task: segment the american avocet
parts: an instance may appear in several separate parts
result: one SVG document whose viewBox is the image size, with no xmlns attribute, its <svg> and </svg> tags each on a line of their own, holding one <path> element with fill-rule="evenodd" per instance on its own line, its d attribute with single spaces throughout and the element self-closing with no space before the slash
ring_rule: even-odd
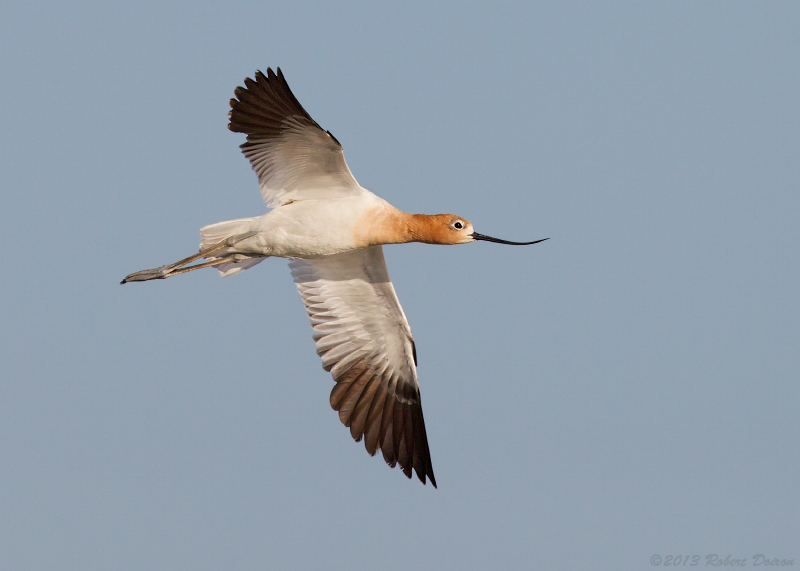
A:
<svg viewBox="0 0 800 571">
<path fill-rule="evenodd" d="M 248 135 L 241 148 L 257 174 L 263 199 L 272 210 L 264 215 L 216 223 L 202 228 L 199 253 L 175 263 L 130 274 L 121 283 L 165 278 L 205 267 L 216 267 L 222 276 L 234 275 L 272 256 L 290 258 L 290 269 L 312 324 L 314 340 L 324 369 L 331 372 L 335 382 L 329 402 L 356 441 L 363 439 L 370 456 L 380 449 L 390 468 L 398 464 L 409 479 L 413 469 L 424 484 L 427 476 L 436 487 L 423 418 L 416 367 L 416 351 L 410 327 L 390 282 L 381 245 L 401 243 L 460 244 L 479 240 L 516 245 L 534 244 L 543 241 L 513 242 L 478 234 L 468 220 L 452 214 L 425 215 L 404 213 L 358 184 L 347 166 L 339 140 L 316 123 L 294 97 L 280 69 L 245 79 L 245 87 L 237 87 L 231 106 L 229 130 Z M 202 257 L 208 261 L 189 266 Z"/>
</svg>

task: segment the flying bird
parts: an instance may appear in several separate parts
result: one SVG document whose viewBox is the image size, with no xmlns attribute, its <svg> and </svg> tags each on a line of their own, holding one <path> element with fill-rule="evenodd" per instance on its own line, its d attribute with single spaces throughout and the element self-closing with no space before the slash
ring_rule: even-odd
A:
<svg viewBox="0 0 800 571">
<path fill-rule="evenodd" d="M 317 124 L 294 97 L 279 67 L 276 73 L 268 68 L 266 76 L 259 71 L 234 90 L 235 98 L 230 100 L 229 130 L 247 135 L 241 148 L 258 177 L 262 196 L 270 211 L 260 216 L 220 222 L 202 228 L 199 252 L 178 262 L 128 275 L 121 283 L 162 279 L 205 267 L 215 267 L 222 276 L 234 275 L 270 257 L 289 258 L 291 272 L 310 319 L 318 356 L 335 381 L 329 402 L 356 441 L 363 439 L 370 456 L 380 449 L 389 467 L 399 466 L 408 479 L 414 470 L 424 485 L 426 478 L 436 487 L 423 416 L 416 366 L 416 350 L 412 333 L 387 272 L 381 245 L 414 242 L 434 244 L 461 244 L 480 240 L 513 245 L 535 244 L 544 240 L 513 242 L 478 234 L 467 219 L 453 214 L 405 214 L 357 183 L 346 163 L 340 141 Z"/>
</svg>

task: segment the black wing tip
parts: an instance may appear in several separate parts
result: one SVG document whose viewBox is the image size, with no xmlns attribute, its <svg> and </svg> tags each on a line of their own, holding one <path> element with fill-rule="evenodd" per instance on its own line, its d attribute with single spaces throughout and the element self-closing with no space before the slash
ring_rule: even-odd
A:
<svg viewBox="0 0 800 571">
<path fill-rule="evenodd" d="M 292 116 L 301 118 L 301 120 L 321 129 L 296 98 L 288 84 L 280 67 L 276 67 L 276 72 L 268 66 L 266 74 L 259 70 L 254 73 L 254 79 L 247 77 L 244 81 L 244 86 L 239 86 L 234 89 L 234 98 L 229 100 L 230 107 L 228 129 L 234 132 L 244 133 L 250 136 L 266 128 L 261 134 L 271 138 L 275 136 L 274 130 L 279 130 L 283 119 Z"/>
<path fill-rule="evenodd" d="M 410 480 L 414 472 L 423 485 L 429 480 L 433 487 L 437 488 L 431 462 L 430 453 L 419 394 L 416 390 L 413 404 L 396 401 L 389 411 L 383 409 L 386 399 L 395 399 L 398 395 L 388 393 L 368 367 L 351 365 L 350 369 L 340 373 L 335 379 L 336 383 L 330 393 L 330 404 L 334 411 L 339 412 L 339 419 L 350 431 L 351 435 L 356 442 L 364 441 L 365 449 L 370 456 L 375 456 L 378 450 L 382 450 L 385 463 L 391 468 L 400 467 L 400 471 Z M 399 432 L 405 440 L 405 445 L 398 439 L 393 447 L 394 436 L 386 438 L 386 428 L 383 428 L 385 414 L 397 415 L 402 414 L 406 420 L 406 424 Z M 387 428 L 398 429 L 396 420 L 385 423 Z M 376 422 L 380 429 L 368 436 L 368 432 L 375 430 Z M 381 416 L 376 416 L 374 410 L 381 410 Z M 370 391 L 370 385 L 377 387 Z"/>
<path fill-rule="evenodd" d="M 432 486 L 437 490 L 437 486 L 433 472 L 429 465 L 427 473 L 422 473 L 418 471 L 417 472 L 418 477 L 424 486 L 426 483 L 426 475 Z"/>
<path fill-rule="evenodd" d="M 411 467 L 406 468 L 401 466 L 401 471 L 408 479 L 412 479 L 412 475 L 415 473 L 424 486 L 429 481 L 434 488 L 438 488 L 432 469 L 428 467 L 427 471 L 423 471 L 414 466 L 412 471 Z M 388 467 L 395 468 L 391 464 L 387 462 Z"/>
<path fill-rule="evenodd" d="M 414 472 L 423 485 L 426 485 L 428 480 L 434 488 L 438 488 L 436 482 L 430 462 L 428 457 L 428 464 L 425 469 L 421 469 L 415 466 L 401 466 L 401 471 L 408 479 L 412 479 Z M 397 464 L 393 465 L 391 463 L 387 462 L 388 467 L 394 468 Z"/>
<path fill-rule="evenodd" d="M 254 75 L 257 81 L 261 76 L 265 79 L 269 78 L 278 77 L 283 78 L 283 75 L 280 69 L 280 67 L 276 67 L 277 75 L 273 71 L 271 67 L 267 67 L 267 72 L 266 76 L 261 70 L 256 70 Z"/>
</svg>

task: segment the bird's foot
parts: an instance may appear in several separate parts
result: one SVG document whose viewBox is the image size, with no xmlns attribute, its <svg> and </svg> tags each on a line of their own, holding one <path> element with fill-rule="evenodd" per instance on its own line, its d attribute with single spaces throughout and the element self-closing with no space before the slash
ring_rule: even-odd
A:
<svg viewBox="0 0 800 571">
<path fill-rule="evenodd" d="M 210 247 L 201 250 L 196 254 L 183 259 L 175 263 L 133 273 L 125 277 L 120 283 L 124 284 L 128 282 L 145 281 L 156 279 L 162 279 L 190 271 L 206 267 L 218 265 L 225 263 L 235 263 L 252 256 L 245 254 L 233 254 L 217 259 L 192 266 L 187 266 L 192 262 L 226 248 L 232 247 L 239 242 L 255 235 L 256 230 L 242 234 L 231 236 Z"/>
</svg>

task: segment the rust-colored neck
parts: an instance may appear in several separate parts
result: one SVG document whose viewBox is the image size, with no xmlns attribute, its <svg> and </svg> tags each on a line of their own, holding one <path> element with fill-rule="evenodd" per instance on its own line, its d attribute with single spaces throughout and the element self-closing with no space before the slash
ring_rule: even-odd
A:
<svg viewBox="0 0 800 571">
<path fill-rule="evenodd" d="M 421 242 L 435 244 L 448 243 L 444 240 L 447 232 L 447 222 L 445 218 L 449 219 L 449 215 L 442 215 L 408 214 L 388 205 L 382 205 L 381 207 L 368 211 L 356 227 L 356 240 L 360 247 L 381 244 L 392 244 L 414 242 Z"/>
<path fill-rule="evenodd" d="M 442 214 L 433 215 L 419 214 L 410 214 L 402 213 L 407 217 L 406 228 L 406 233 L 410 237 L 409 241 L 419 242 L 433 244 L 440 244 L 447 243 L 447 225 L 450 215 Z"/>
</svg>

